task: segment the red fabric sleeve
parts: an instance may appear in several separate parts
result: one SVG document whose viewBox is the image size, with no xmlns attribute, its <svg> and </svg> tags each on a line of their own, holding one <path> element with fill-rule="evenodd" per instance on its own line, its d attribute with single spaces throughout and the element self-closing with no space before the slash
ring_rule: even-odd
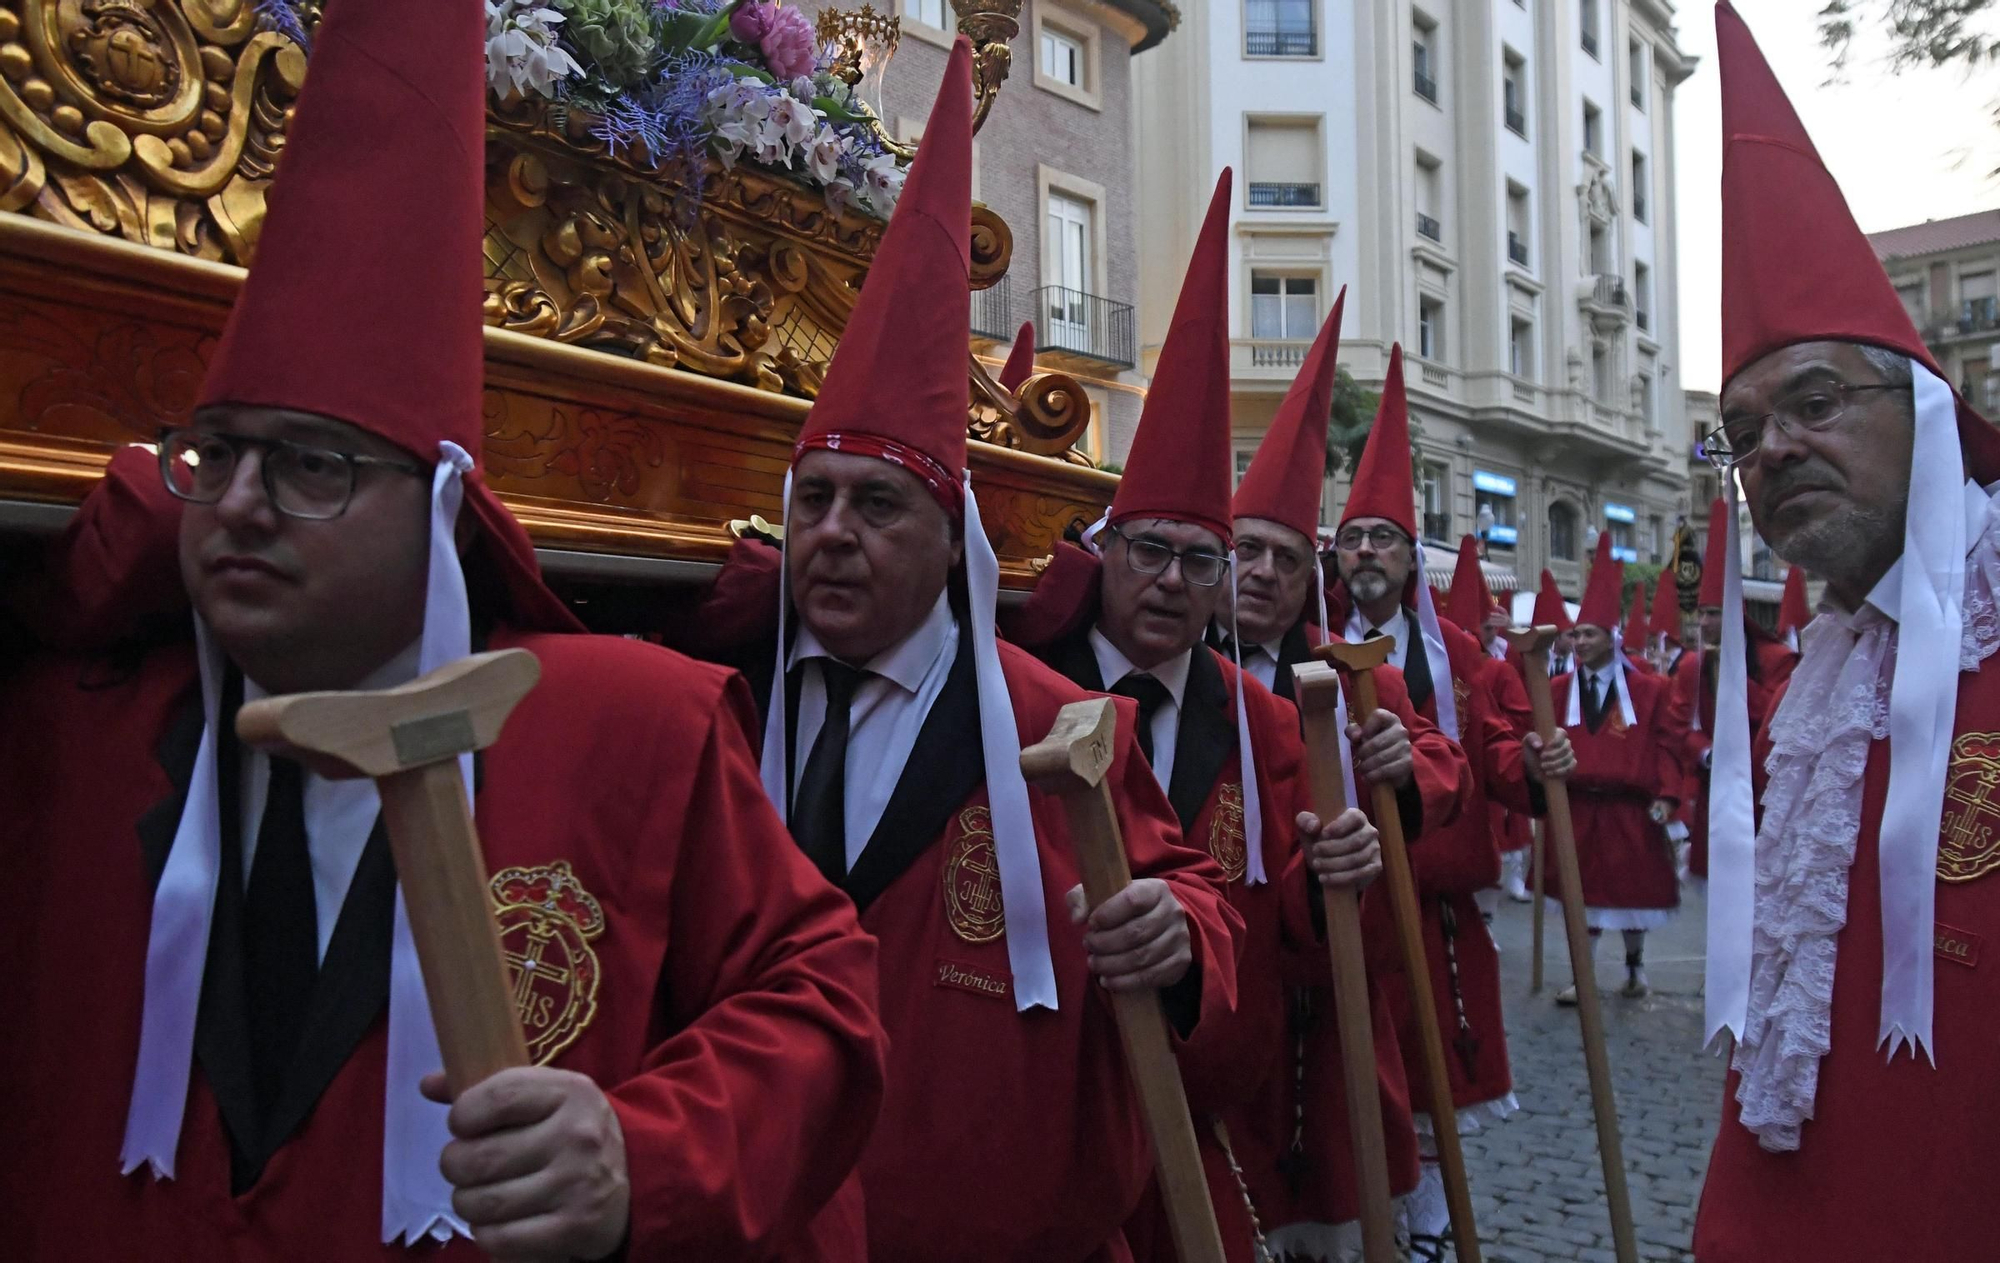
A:
<svg viewBox="0 0 2000 1263">
<path fill-rule="evenodd" d="M 1398 795 L 1405 812 L 1405 837 L 1414 843 L 1419 833 L 1437 829 L 1455 820 L 1472 802 L 1474 789 L 1471 769 L 1462 748 L 1412 708 L 1402 673 L 1392 668 L 1378 668 L 1374 674 L 1380 707 L 1397 715 L 1409 734 L 1412 747 L 1413 769 L 1411 785 Z M 1358 783 L 1356 790 L 1364 796 L 1363 806 L 1372 813 L 1368 790 Z M 1420 821 L 1408 818 L 1412 798 L 1421 811 Z"/>
<path fill-rule="evenodd" d="M 1651 791 L 1655 797 L 1677 806 L 1686 790 L 1685 784 L 1687 777 L 1683 748 L 1684 737 L 1677 730 L 1667 684 L 1654 678 L 1655 689 L 1658 694 L 1652 706 L 1648 736 L 1652 751 Z"/>
<path fill-rule="evenodd" d="M 624 1133 L 631 1186 L 630 1256 L 636 1258 L 763 1258 L 773 1244 L 793 1237 L 849 1176 L 870 1136 L 882 1098 L 886 1039 L 877 1014 L 876 941 L 860 929 L 852 902 L 823 880 L 793 843 L 767 801 L 735 714 L 743 699 L 731 696 L 702 734 L 665 734 L 677 746 L 656 756 L 665 763 L 694 759 L 685 803 L 666 796 L 653 816 L 660 838 L 635 847 L 634 885 L 668 882 L 673 920 L 665 960 L 660 1041 L 644 1059 L 645 1071 L 609 1092 Z"/>
</svg>

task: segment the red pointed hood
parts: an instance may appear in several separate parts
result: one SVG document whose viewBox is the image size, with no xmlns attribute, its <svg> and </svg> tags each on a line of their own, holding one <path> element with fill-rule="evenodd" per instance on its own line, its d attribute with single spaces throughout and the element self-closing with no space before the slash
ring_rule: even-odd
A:
<svg viewBox="0 0 2000 1263">
<path fill-rule="evenodd" d="M 1279 522 L 1316 543 L 1325 473 L 1325 449 L 1346 291 L 1343 287 L 1235 494 L 1232 507 L 1235 518 L 1253 517 Z"/>
<path fill-rule="evenodd" d="M 1742 18 L 1725 0 L 1716 9 L 1723 140 L 1722 319 L 1724 382 L 1769 352 L 1804 341 L 1842 340 L 1884 347 L 1916 359 L 1949 383 L 1923 342 L 1840 191 Z M 1970 474 L 1984 484 L 2000 477 L 2000 434 L 1955 394 L 1961 444 Z"/>
<path fill-rule="evenodd" d="M 1559 632 L 1570 630 L 1574 625 L 1567 612 L 1566 605 L 1554 578 L 1550 571 L 1543 569 L 1533 614 L 1533 625 L 1538 626 L 1554 626 Z"/>
<path fill-rule="evenodd" d="M 1677 599 L 1676 587 L 1670 567 L 1662 571 L 1656 582 L 1649 623 L 1649 633 L 1654 636 L 1665 635 L 1669 641 L 1677 645 L 1681 643 L 1682 621 Z"/>
<path fill-rule="evenodd" d="M 851 450 L 882 457 L 915 473 L 950 512 L 960 513 L 969 410 L 971 150 L 972 91 L 969 42 L 962 36 L 955 41 L 916 157 L 799 439 L 793 459 L 813 448 Z"/>
<path fill-rule="evenodd" d="M 1465 630 L 1475 632 L 1483 623 L 1487 613 L 1494 606 L 1479 559 L 1477 537 L 1468 534 L 1462 537 L 1445 612 L 1447 618 Z"/>
<path fill-rule="evenodd" d="M 1619 626 L 1623 570 L 1623 563 L 1612 560 L 1610 535 L 1608 531 L 1601 534 L 1587 585 L 1575 622 L 1597 626 L 1608 632 Z"/>
<path fill-rule="evenodd" d="M 1624 630 L 1624 641 L 1635 653 L 1649 637 L 1647 593 L 1643 580 L 1637 584 L 1631 604 L 1627 611 Z"/>
<path fill-rule="evenodd" d="M 1807 576 L 1802 567 L 1794 565 L 1789 568 L 1780 604 L 1777 631 L 1780 636 L 1802 630 L 1813 618 L 1807 598 L 1806 584 Z"/>
<path fill-rule="evenodd" d="M 479 0 L 428 0 L 421 4 L 346 2 L 330 5 L 315 34 L 309 73 L 294 110 L 254 261 L 204 379 L 200 406 L 243 405 L 298 410 L 342 420 L 396 444 L 428 465 L 439 460 L 440 442 L 453 442 L 478 461 L 483 448 L 483 263 L 485 152 L 484 12 Z M 535 629 L 577 629 L 578 623 L 543 584 L 527 535 L 476 473 L 465 479 L 464 505 L 483 529 L 482 548 L 503 577 L 516 623 Z"/>
<path fill-rule="evenodd" d="M 1419 539 L 1415 516 L 1414 475 L 1410 448 L 1408 408 L 1404 382 L 1402 353 L 1399 342 L 1392 350 L 1377 413 L 1340 519 L 1341 526 L 1358 518 L 1382 518 L 1393 522 L 1413 540 Z"/>
<path fill-rule="evenodd" d="M 1716 498 L 1711 504 L 1704 550 L 1704 560 L 1697 601 L 1700 608 L 1721 608 L 1723 597 L 1723 581 L 1726 570 L 1732 559 L 1727 556 L 1726 522 L 1728 510 L 1723 498 Z"/>
<path fill-rule="evenodd" d="M 1197 239 L 1123 475 L 1108 515 L 1112 525 L 1134 518 L 1163 518 L 1195 524 L 1215 532 L 1226 544 L 1231 538 L 1230 380 L 1228 334 L 1228 233 L 1233 172 L 1226 167 L 1218 180 L 1204 224 Z"/>
<path fill-rule="evenodd" d="M 1035 327 L 1032 321 L 1024 321 L 1018 331 L 1008 357 L 997 378 L 998 384 L 1007 391 L 1014 392 L 1033 373 L 1035 353 Z"/>
</svg>

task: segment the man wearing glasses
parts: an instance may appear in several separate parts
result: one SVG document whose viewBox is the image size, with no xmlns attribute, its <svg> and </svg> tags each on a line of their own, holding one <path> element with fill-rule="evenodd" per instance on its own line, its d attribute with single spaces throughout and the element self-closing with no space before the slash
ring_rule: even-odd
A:
<svg viewBox="0 0 2000 1263">
<path fill-rule="evenodd" d="M 44 653 L 8 676 L 0 737 L 0 812 L 17 900 L 0 931 L 10 984 L 9 1036 L 0 1046 L 0 1104 L 19 1155 L 0 1191 L 13 1257 L 227 1259 L 569 1258 L 864 1259 L 858 1187 L 850 1178 L 882 1100 L 884 1039 L 876 1010 L 875 947 L 848 904 L 799 854 L 763 795 L 745 734 L 749 699 L 729 674 L 629 640 L 585 636 L 542 584 L 526 535 L 473 468 L 482 430 L 483 18 L 477 0 L 338 0 L 326 8 L 253 268 L 214 352 L 191 427 L 163 435 L 156 470 L 121 457 L 111 477 L 164 479 L 166 496 L 109 483 L 87 502 L 65 552 L 95 611 L 140 598 L 178 607 L 170 639 L 92 658 Z M 497 1074 L 451 1099 L 372 781 L 331 780 L 236 741 L 236 707 L 262 693 L 387 688 L 465 656 L 474 647 L 531 649 L 542 674 L 493 747 L 463 761 L 530 1064 Z M 104 580 L 139 574 L 144 593 L 107 594 Z"/>
<path fill-rule="evenodd" d="M 2000 1237 L 2000 1201 L 1975 1194 L 1967 1175 L 1989 1167 L 2000 1100 L 2000 1011 L 1992 984 L 2000 932 L 2000 828 L 1992 792 L 2000 762 L 2000 673 L 1989 669 L 1999 645 L 2000 530 L 1990 489 L 2000 477 L 2000 435 L 1950 388 L 1741 18 L 1725 3 L 1716 10 L 1723 127 L 1723 384 L 1720 428 L 1707 439 L 1708 456 L 1742 487 L 1758 530 L 1780 556 L 1826 579 L 1826 597 L 1783 695 L 1753 746 L 1741 677 L 1744 642 L 1735 583 L 1723 589 L 1722 652 L 1710 777 L 1707 1035 L 1736 1035 L 1724 1111 L 1695 1228 L 1694 1253 L 1705 1263 L 1782 1258 L 1957 1258 Z M 1752 767 L 1763 769 L 1762 818 L 1752 833 Z"/>
<path fill-rule="evenodd" d="M 1414 709 L 1461 749 L 1471 794 L 1467 809 L 1453 816 L 1426 812 L 1412 794 L 1403 795 L 1404 821 L 1418 893 L 1436 1020 L 1445 1041 L 1457 1118 L 1442 1123 L 1473 1133 L 1516 1109 L 1502 1018 L 1498 958 L 1474 895 L 1500 882 L 1500 845 L 1492 827 L 1493 803 L 1525 815 L 1544 810 L 1536 783 L 1542 775 L 1566 776 L 1574 758 L 1561 732 L 1544 755 L 1522 695 L 1510 691 L 1504 709 L 1490 684 L 1495 667 L 1471 632 L 1438 618 L 1422 571 L 1412 492 L 1413 474 L 1400 346 L 1392 348 L 1381 402 L 1335 536 L 1337 577 L 1326 598 L 1331 623 L 1351 643 L 1392 636 L 1391 663 L 1401 671 Z M 1421 1182 L 1403 1207 L 1407 1225 L 1419 1257 L 1441 1257 L 1450 1224 L 1430 1131 L 1440 1122 L 1423 1115 L 1418 1122 L 1424 1159 Z M 1393 984 L 1388 991 L 1410 1080 L 1423 1074 L 1409 988 Z"/>
</svg>

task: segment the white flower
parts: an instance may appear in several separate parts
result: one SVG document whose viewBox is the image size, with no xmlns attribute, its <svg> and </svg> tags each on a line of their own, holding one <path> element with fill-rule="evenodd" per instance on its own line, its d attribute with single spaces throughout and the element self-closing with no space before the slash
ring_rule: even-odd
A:
<svg viewBox="0 0 2000 1263">
<path fill-rule="evenodd" d="M 783 144 L 789 149 L 794 149 L 807 143 L 813 137 L 816 117 L 810 107 L 797 101 L 788 95 L 779 95 L 769 105 L 769 123 L 778 133 Z"/>
<path fill-rule="evenodd" d="M 824 184 L 831 185 L 839 175 L 839 164 L 846 151 L 846 142 L 832 126 L 822 126 L 806 152 L 807 169 L 812 178 Z"/>
<path fill-rule="evenodd" d="M 792 81 L 788 89 L 791 96 L 799 101 L 810 105 L 816 95 L 813 80 L 805 76 L 799 76 Z"/>
<path fill-rule="evenodd" d="M 502 95 L 513 93 L 552 96 L 559 81 L 583 73 L 579 64 L 558 44 L 555 28 L 565 21 L 561 13 L 526 0 L 486 0 L 487 32 L 486 48 L 487 80 L 493 91 Z"/>
<path fill-rule="evenodd" d="M 829 211 L 837 215 L 844 213 L 853 199 L 854 188 L 851 182 L 843 177 L 836 177 L 825 182 L 825 198 Z"/>
<path fill-rule="evenodd" d="M 753 134 L 752 155 L 757 162 L 776 167 L 789 166 L 792 146 L 787 143 L 785 129 L 775 118 L 768 118 L 757 124 Z"/>
</svg>

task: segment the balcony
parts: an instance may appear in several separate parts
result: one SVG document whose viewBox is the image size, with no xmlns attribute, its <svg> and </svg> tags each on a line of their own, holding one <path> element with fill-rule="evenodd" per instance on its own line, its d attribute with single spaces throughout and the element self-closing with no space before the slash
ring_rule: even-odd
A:
<svg viewBox="0 0 2000 1263">
<path fill-rule="evenodd" d="M 1426 511 L 1423 516 L 1423 539 L 1435 542 L 1450 542 L 1450 518 L 1448 514 Z"/>
<path fill-rule="evenodd" d="M 1033 291 L 1031 306 L 1038 330 L 1037 353 L 1053 353 L 1123 368 L 1135 367 L 1135 323 L 1133 306 L 1066 287 L 1044 286 Z"/>
<path fill-rule="evenodd" d="M 1438 220 L 1420 211 L 1416 215 L 1416 230 L 1419 235 L 1435 242 L 1441 242 L 1441 226 Z"/>
<path fill-rule="evenodd" d="M 1309 28 L 1264 28 L 1252 27 L 1246 31 L 1245 56 L 1312 57 L 1318 53 L 1316 30 Z"/>
<path fill-rule="evenodd" d="M 1413 74 L 1414 88 L 1417 95 L 1434 104 L 1438 102 L 1438 91 L 1436 81 L 1422 69 L 1418 69 Z"/>
<path fill-rule="evenodd" d="M 1507 128 L 1523 138 L 1526 139 L 1526 123 L 1525 114 L 1519 109 L 1513 106 L 1507 106 L 1504 111 L 1504 120 Z"/>
<path fill-rule="evenodd" d="M 1321 185 L 1317 182 L 1273 182 L 1251 181 L 1248 185 L 1248 205 L 1254 208 L 1317 208 L 1321 206 Z"/>
<path fill-rule="evenodd" d="M 1527 244 L 1520 234 L 1511 230 L 1507 233 L 1507 250 L 1509 261 L 1514 264 L 1526 267 L 1529 261 L 1529 256 Z"/>
<path fill-rule="evenodd" d="M 1988 298 L 1968 300 L 1963 303 L 1957 325 L 1957 333 L 1964 334 L 1993 330 L 2000 327 L 2000 298 Z"/>
<path fill-rule="evenodd" d="M 1018 331 L 1018 320 L 1011 294 L 1009 277 L 1003 275 L 989 288 L 971 294 L 971 332 L 974 337 L 990 339 L 999 342 L 1010 343 Z"/>
<path fill-rule="evenodd" d="M 1579 307 L 1600 333 L 1609 333 L 1621 327 L 1629 317 L 1632 304 L 1629 291 L 1622 277 L 1612 273 L 1600 273 L 1584 282 L 1579 294 Z"/>
</svg>

